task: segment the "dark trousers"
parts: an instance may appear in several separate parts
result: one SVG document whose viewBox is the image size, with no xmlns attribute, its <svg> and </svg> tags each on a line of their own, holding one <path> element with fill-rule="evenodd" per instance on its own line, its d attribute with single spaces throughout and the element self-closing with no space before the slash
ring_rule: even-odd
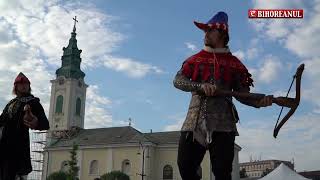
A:
<svg viewBox="0 0 320 180">
<path fill-rule="evenodd" d="M 232 179 L 231 175 L 232 171 L 232 164 L 234 156 L 234 148 L 235 134 L 227 132 L 214 132 L 212 135 L 212 142 L 209 146 L 210 158 L 212 167 L 212 171 L 215 177 L 215 180 L 230 180 Z M 193 141 L 193 137 L 192 132 L 181 132 L 178 151 L 178 156 L 177 161 L 180 173 L 182 180 L 200 180 L 201 176 L 198 171 L 201 163 L 206 152 L 206 149 L 196 141 Z"/>
<path fill-rule="evenodd" d="M 16 174 L 15 165 L 11 162 L 0 162 L 0 180 L 15 180 L 16 178 Z"/>
</svg>

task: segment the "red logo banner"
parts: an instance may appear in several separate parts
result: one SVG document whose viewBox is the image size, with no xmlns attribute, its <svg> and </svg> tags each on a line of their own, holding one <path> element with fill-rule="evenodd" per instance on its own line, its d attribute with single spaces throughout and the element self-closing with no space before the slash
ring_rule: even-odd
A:
<svg viewBox="0 0 320 180">
<path fill-rule="evenodd" d="M 249 9 L 248 12 L 248 17 L 251 18 L 303 18 L 303 9 Z"/>
</svg>

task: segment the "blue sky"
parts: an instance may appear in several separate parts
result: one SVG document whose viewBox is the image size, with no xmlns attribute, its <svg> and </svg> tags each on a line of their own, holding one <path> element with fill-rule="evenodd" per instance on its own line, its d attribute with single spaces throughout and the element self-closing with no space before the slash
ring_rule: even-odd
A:
<svg viewBox="0 0 320 180">
<path fill-rule="evenodd" d="M 82 68 L 86 75 L 85 80 L 89 87 L 87 95 L 85 128 L 94 128 L 127 125 L 129 116 L 133 121 L 133 126 L 143 132 L 158 131 L 179 130 L 185 117 L 191 95 L 173 88 L 172 81 L 182 62 L 189 56 L 201 50 L 203 41 L 203 33 L 192 24 L 194 20 L 206 23 L 217 11 L 225 11 L 229 14 L 230 38 L 229 46 L 232 52 L 239 57 L 253 75 L 255 87 L 252 91 L 280 96 L 284 96 L 297 67 L 302 63 L 307 64 L 303 76 L 301 104 L 296 112 L 280 132 L 277 140 L 273 139 L 272 132 L 280 107 L 273 105 L 272 107 L 257 109 L 236 103 L 242 121 L 238 126 L 240 135 L 235 141 L 243 148 L 240 154 L 240 161 L 248 161 L 250 156 L 256 158 L 290 160 L 294 157 L 297 170 L 317 170 L 319 165 L 320 131 L 318 122 L 320 110 L 320 99 L 318 95 L 320 68 L 320 55 L 317 47 L 320 42 L 319 32 L 320 4 L 319 0 L 278 0 L 260 1 L 256 0 L 240 1 L 167 1 L 117 1 L 113 0 L 73 1 L 63 1 L 26 0 L 20 1 L 0 2 L 0 95 L 0 104 L 2 108 L 11 97 L 12 81 L 21 70 L 31 79 L 34 94 L 40 97 L 47 111 L 49 107 L 50 89 L 50 80 L 55 78 L 55 70 L 61 65 L 62 47 L 67 46 L 73 24 L 72 17 L 77 16 L 79 22 L 77 26 L 78 47 L 82 50 Z M 248 19 L 247 11 L 252 8 L 295 8 L 304 9 L 304 19 Z"/>
</svg>

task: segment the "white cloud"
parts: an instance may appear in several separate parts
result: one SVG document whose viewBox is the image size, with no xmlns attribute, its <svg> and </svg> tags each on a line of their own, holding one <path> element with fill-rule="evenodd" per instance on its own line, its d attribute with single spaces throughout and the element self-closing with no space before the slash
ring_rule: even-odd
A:
<svg viewBox="0 0 320 180">
<path fill-rule="evenodd" d="M 318 9 L 315 13 L 310 19 L 306 20 L 302 26 L 299 26 L 293 29 L 286 39 L 285 43 L 285 47 L 287 48 L 294 53 L 301 57 L 307 58 L 316 57 L 314 56 L 320 57 L 320 54 L 318 46 L 320 41 L 320 35 L 319 37 L 320 29 L 320 23 L 318 23 L 320 18 L 320 1 L 317 5 Z"/>
<path fill-rule="evenodd" d="M 312 58 L 314 59 L 309 59 L 305 61 L 305 71 L 302 77 L 302 97 L 309 101 L 310 102 L 311 102 L 316 105 L 315 106 L 313 111 L 316 113 L 319 113 L 320 107 L 320 95 L 319 97 L 320 81 L 319 79 L 320 75 L 320 58 Z"/>
<path fill-rule="evenodd" d="M 290 52 L 298 57 L 298 61 L 305 63 L 305 71 L 303 77 L 304 96 L 315 105 L 314 113 L 320 108 L 320 100 L 317 96 L 320 82 L 318 78 L 320 74 L 320 52 L 317 47 L 320 43 L 320 25 L 318 22 L 320 18 L 320 1 L 318 0 L 305 1 L 301 0 L 285 0 L 281 1 L 273 0 L 267 2 L 256 0 L 252 0 L 254 8 L 289 8 L 304 9 L 304 18 L 292 20 L 262 19 L 258 21 L 252 20 L 250 21 L 259 33 L 259 36 L 264 36 L 268 38 L 272 38 Z"/>
<path fill-rule="evenodd" d="M 133 60 L 128 58 L 119 58 L 112 56 L 105 56 L 104 65 L 106 67 L 114 70 L 117 71 L 126 73 L 129 76 L 135 78 L 139 78 L 144 76 L 148 73 L 154 73 L 159 74 L 164 72 L 159 68 L 158 67 L 147 64 L 144 64 Z"/>
<path fill-rule="evenodd" d="M 283 38 L 283 37 L 288 35 L 290 32 L 289 28 L 285 26 L 286 22 L 286 20 L 282 19 L 276 19 L 271 22 L 273 23 L 270 23 L 267 25 L 268 27 L 266 32 L 268 36 L 274 40 L 278 38 Z"/>
<path fill-rule="evenodd" d="M 254 4 L 254 8 L 261 9 L 276 9 L 281 8 L 286 9 L 295 8 L 299 8 L 303 7 L 304 1 L 302 0 L 286 0 L 282 1 L 274 0 L 264 1 L 256 0 L 252 0 L 253 4 Z"/>
<path fill-rule="evenodd" d="M 35 95 L 40 97 L 47 115 L 50 101 L 50 80 L 55 78 L 54 72 L 61 64 L 62 47 L 66 47 L 73 27 L 73 17 L 78 15 L 77 33 L 78 47 L 83 50 L 81 67 L 85 69 L 100 67 L 104 65 L 109 68 L 113 69 L 122 73 L 126 73 L 131 77 L 142 77 L 150 73 L 162 73 L 161 69 L 155 66 L 139 62 L 129 58 L 115 58 L 113 53 L 126 38 L 123 34 L 115 31 L 110 26 L 121 20 L 119 17 L 112 16 L 102 12 L 92 5 L 88 4 L 69 2 L 65 2 L 58 0 L 28 0 L 14 1 L 0 1 L 0 73 L 1 93 L 0 98 L 3 104 L 12 98 L 11 92 L 13 81 L 16 76 L 20 71 L 25 73 L 31 81 L 31 86 Z M 91 128 L 102 126 L 110 126 L 112 123 L 112 117 L 108 108 L 111 102 L 108 98 L 102 96 L 98 90 L 98 86 L 93 85 L 88 88 L 87 97 L 86 116 L 85 127 Z M 107 55 L 109 59 L 104 59 Z"/>
<path fill-rule="evenodd" d="M 96 85 L 92 85 L 88 87 L 87 94 L 86 104 L 85 121 L 85 128 L 92 128 L 105 127 L 112 126 L 112 116 L 110 112 L 107 110 L 110 108 L 112 103 L 110 99 L 107 98 L 100 95 L 99 94 L 99 87 Z"/>
<path fill-rule="evenodd" d="M 272 57 L 268 57 L 270 58 L 266 59 L 262 66 L 259 70 L 259 74 L 258 79 L 262 81 L 263 82 L 270 83 L 275 77 L 276 79 L 278 72 L 279 74 L 280 69 L 282 66 L 281 62 L 279 60 Z"/>
<path fill-rule="evenodd" d="M 183 120 L 179 121 L 175 124 L 167 125 L 164 129 L 164 131 L 179 131 L 181 129 L 183 122 Z"/>
<path fill-rule="evenodd" d="M 238 50 L 232 54 L 235 55 L 237 57 L 242 61 L 251 60 L 253 60 L 258 57 L 258 55 L 262 53 L 263 50 L 261 46 L 259 46 L 259 40 L 258 38 L 254 38 L 250 40 L 248 48 L 245 50 Z"/>
<path fill-rule="evenodd" d="M 152 100 L 148 99 L 147 99 L 144 101 L 148 104 L 153 105 L 153 104 Z"/>
<path fill-rule="evenodd" d="M 163 130 L 166 131 L 177 131 L 181 130 L 182 125 L 185 119 L 185 115 L 183 114 L 178 114 L 170 116 L 169 115 L 168 119 L 173 121 L 173 123 L 168 124 L 170 125 L 165 126 Z"/>
<path fill-rule="evenodd" d="M 102 57 L 107 54 L 111 54 L 116 48 L 125 38 L 122 34 L 114 31 L 110 28 L 110 23 L 116 18 L 101 12 L 92 6 L 79 3 L 66 3 L 62 5 L 60 1 L 53 1 L 35 0 L 29 1 L 26 0 L 22 1 L 14 1 L 0 2 L 0 63 L 0 80 L 1 86 L 0 93 L 1 104 L 3 105 L 14 96 L 11 93 L 14 80 L 18 73 L 23 72 L 30 79 L 33 92 L 34 95 L 40 97 L 42 105 L 44 106 L 47 116 L 50 102 L 50 80 L 55 78 L 54 72 L 61 64 L 62 47 L 68 45 L 68 40 L 73 27 L 72 18 L 75 15 L 81 14 L 77 30 L 78 36 L 77 36 L 79 48 L 83 50 L 82 59 L 82 67 L 88 67 L 93 68 L 103 64 Z M 111 104 L 110 100 L 100 94 L 98 86 L 93 85 L 88 88 L 87 95 L 86 116 L 85 127 L 90 128 L 104 126 L 110 126 L 112 121 L 112 116 L 108 108 Z"/>
<path fill-rule="evenodd" d="M 291 161 L 293 157 L 296 163 L 295 167 L 298 171 L 307 170 L 315 170 L 314 168 L 320 163 L 320 159 L 318 157 L 318 150 L 320 147 L 320 142 L 318 137 L 320 136 L 320 128 L 318 125 L 319 117 L 312 114 L 298 117 L 292 116 L 282 128 L 279 133 L 277 139 L 274 139 L 272 135 L 273 131 L 273 125 L 274 121 L 270 121 L 271 119 L 262 118 L 258 120 L 248 121 L 240 126 L 238 126 L 240 135 L 237 139 L 237 143 L 242 147 L 242 151 L 240 151 L 240 162 L 250 161 L 249 160 L 250 155 L 256 156 L 262 154 L 262 159 L 278 159 Z"/>
<path fill-rule="evenodd" d="M 77 33 L 78 47 L 83 50 L 82 57 L 82 66 L 84 69 L 89 68 L 93 68 L 101 66 L 104 62 L 103 58 L 105 55 L 112 56 L 112 54 L 117 48 L 126 38 L 124 35 L 113 30 L 111 26 L 121 18 L 109 15 L 102 12 L 91 5 L 79 3 L 75 3 L 67 2 L 62 5 L 62 1 L 55 0 L 51 1 L 38 0 L 30 2 L 25 0 L 26 1 L 15 1 L 8 3 L 4 3 L 0 4 L 0 8 L 2 20 L 8 23 L 20 41 L 32 47 L 40 50 L 41 55 L 45 56 L 48 60 L 47 61 L 50 65 L 60 66 L 61 62 L 62 48 L 68 45 L 68 40 L 73 27 L 73 22 L 72 18 L 77 15 L 78 20 Z M 6 37 L 10 37 L 9 32 Z M 143 65 L 143 63 L 137 62 Z"/>
<path fill-rule="evenodd" d="M 245 52 L 240 50 L 237 51 L 232 53 L 232 54 L 242 61 L 245 59 Z"/>
<path fill-rule="evenodd" d="M 118 121 L 114 121 L 113 126 L 129 126 L 129 120 L 126 121 L 122 120 L 116 120 Z M 130 126 L 136 128 L 135 126 L 137 125 L 133 122 L 131 122 Z"/>
<path fill-rule="evenodd" d="M 15 79 L 19 72 L 22 72 L 30 79 L 31 83 L 32 93 L 40 98 L 41 102 L 45 109 L 48 116 L 49 103 L 50 85 L 50 81 L 53 77 L 53 75 L 47 71 L 47 67 L 44 59 L 41 59 L 37 50 L 32 48 L 25 44 L 19 42 L 15 40 L 11 40 L 6 43 L 0 44 L 0 58 L 2 59 L 0 63 L 0 79 L 1 85 L 0 94 L 1 92 L 0 98 L 5 102 L 6 102 L 13 98 L 12 91 L 14 79 Z"/>
<path fill-rule="evenodd" d="M 68 9 L 68 6 L 64 7 L 57 4 L 50 6 L 43 2 L 43 7 L 34 8 L 33 6 L 29 7 L 25 2 L 21 2 L 17 8 L 11 10 L 20 13 L 10 16 L 7 15 L 12 13 L 8 10 L 8 12 L 3 14 L 4 18 L 15 28 L 17 35 L 21 41 L 35 48 L 40 49 L 43 54 L 49 59 L 49 63 L 56 65 L 60 65 L 60 58 L 62 54 L 62 47 L 67 46 L 71 31 L 73 26 L 72 19 L 74 15 L 81 14 L 78 18 L 79 24 L 77 30 L 78 46 L 85 52 L 82 56 L 83 60 L 82 63 L 84 68 L 88 67 L 95 67 L 101 64 L 99 57 L 107 53 L 111 53 L 115 48 L 124 38 L 122 34 L 115 32 L 110 29 L 110 23 L 114 18 L 102 13 L 95 9 L 84 9 L 80 6 L 75 9 Z M 34 9 L 42 10 L 40 13 L 34 14 Z M 45 7 L 48 9 L 43 9 Z"/>
<path fill-rule="evenodd" d="M 0 44 L 4 43 L 5 44 L 13 40 L 14 38 L 14 32 L 10 26 L 10 24 L 6 21 L 2 20 L 1 22 L 0 20 Z"/>
<path fill-rule="evenodd" d="M 87 99 L 91 101 L 91 103 L 96 104 L 107 105 L 111 105 L 112 103 L 110 99 L 106 97 L 100 96 L 98 96 L 99 92 L 99 86 L 97 85 L 90 85 L 87 91 Z"/>
<path fill-rule="evenodd" d="M 304 19 L 287 20 L 273 19 L 248 20 L 256 28 L 258 38 L 263 39 L 271 39 L 276 43 L 278 43 L 291 52 L 292 54 L 297 56 L 297 60 L 306 64 L 304 73 L 302 79 L 302 100 L 308 100 L 314 104 L 314 108 L 302 113 L 296 112 L 289 120 L 280 131 L 277 139 L 273 139 L 272 135 L 273 125 L 274 121 L 261 117 L 259 119 L 248 121 L 239 127 L 240 136 L 237 141 L 239 145 L 243 148 L 240 154 L 240 162 L 249 160 L 250 155 L 258 155 L 262 154 L 263 159 L 275 159 L 290 160 L 295 159 L 295 166 L 298 171 L 309 170 L 317 170 L 319 162 L 319 143 L 320 130 L 318 124 L 319 119 L 318 114 L 320 107 L 320 98 L 318 98 L 320 69 L 320 54 L 317 47 L 320 42 L 318 35 L 320 32 L 320 27 L 318 22 L 320 17 L 320 0 L 307 1 L 299 0 L 288 0 L 280 1 L 276 0 L 266 1 L 252 0 L 254 8 L 261 9 L 288 9 L 292 8 L 299 9 L 304 9 Z M 260 79 L 264 79 L 270 82 L 274 72 L 278 72 L 284 68 L 292 69 L 291 61 L 287 63 L 271 58 L 271 60 L 264 62 L 261 68 L 253 69 L 254 74 Z M 279 95 L 284 96 L 285 92 L 274 92 Z M 294 98 L 294 91 L 289 96 Z M 306 106 L 303 101 L 299 106 Z M 261 73 L 263 69 L 265 73 Z"/>
<path fill-rule="evenodd" d="M 188 46 L 186 47 L 192 51 L 196 51 L 198 49 L 195 44 L 194 44 L 190 42 L 186 42 L 185 45 Z"/>
<path fill-rule="evenodd" d="M 280 19 L 250 19 L 249 21 L 260 33 L 259 35 L 263 37 L 266 36 L 266 38 L 273 40 L 280 41 L 286 39 L 288 35 L 292 33 L 295 28 L 304 26 L 303 24 L 304 20 L 298 19 L 294 20 Z M 253 8 L 260 9 L 291 9 L 289 8 L 298 9 L 306 9 L 305 2 L 307 1 L 299 0 L 282 0 L 284 1 L 272 0 L 267 2 L 256 0 L 252 0 L 253 6 Z"/>
<path fill-rule="evenodd" d="M 320 1 L 318 0 L 307 1 L 299 0 L 285 0 L 281 1 L 273 0 L 267 2 L 256 0 L 252 0 L 254 8 L 283 8 L 287 9 L 289 8 L 304 9 L 305 15 L 303 19 L 298 19 L 292 20 L 282 19 L 254 20 L 250 21 L 256 29 L 261 34 L 277 40 L 281 43 L 293 53 L 298 55 L 301 57 L 310 57 L 319 56 L 319 52 L 316 48 L 320 40 L 319 36 L 316 35 L 320 33 L 320 24 L 318 23 L 320 16 Z M 306 7 L 312 7 L 311 9 Z"/>
<path fill-rule="evenodd" d="M 279 73 L 281 72 L 282 64 L 280 60 L 278 58 L 271 55 L 267 55 L 260 66 L 256 68 L 248 68 L 248 71 L 253 75 L 253 79 L 257 82 L 266 83 L 270 83 L 277 78 Z"/>
<path fill-rule="evenodd" d="M 258 57 L 258 55 L 260 52 L 261 51 L 257 48 L 253 47 L 249 49 L 248 49 L 246 53 L 249 60 L 253 59 L 257 57 Z"/>
</svg>

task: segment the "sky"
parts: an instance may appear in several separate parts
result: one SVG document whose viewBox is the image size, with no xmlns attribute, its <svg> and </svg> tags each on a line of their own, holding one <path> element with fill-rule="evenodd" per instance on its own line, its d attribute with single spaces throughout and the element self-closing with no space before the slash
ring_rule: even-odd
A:
<svg viewBox="0 0 320 180">
<path fill-rule="evenodd" d="M 236 138 L 236 143 L 242 147 L 239 155 L 241 163 L 253 159 L 277 159 L 290 161 L 294 159 L 296 171 L 319 170 L 320 158 L 320 127 L 319 123 L 320 105 L 320 97 L 317 92 L 320 87 L 319 77 L 320 73 L 320 52 L 318 48 L 320 41 L 320 0 L 277 0 L 217 1 L 212 0 L 190 1 L 175 0 L 151 1 L 144 0 L 136 1 L 94 0 L 71 1 L 51 0 L 0 0 L 0 106 L 2 110 L 6 103 L 14 97 L 11 93 L 14 79 L 20 71 L 25 73 L 30 80 L 33 94 L 41 98 L 41 102 L 48 114 L 51 86 L 50 80 L 55 79 L 55 72 L 61 65 L 62 48 L 67 46 L 73 26 L 73 17 L 77 15 L 77 38 L 82 60 L 81 69 L 86 73 L 85 81 L 88 85 L 85 118 L 85 128 L 98 128 L 128 125 L 128 119 L 132 118 L 132 126 L 142 132 L 176 131 L 180 129 L 186 115 L 191 95 L 174 88 L 172 82 L 176 73 L 185 59 L 201 50 L 203 46 L 203 32 L 194 26 L 193 21 L 206 22 L 218 11 L 225 11 L 229 17 L 230 49 L 247 67 L 253 76 L 255 87 L 250 91 L 284 97 L 296 70 L 301 63 L 306 63 L 302 79 L 302 92 L 300 105 L 295 113 L 280 131 L 278 138 L 274 139 L 272 135 L 280 107 L 274 104 L 270 107 L 257 109 L 235 102 L 241 119 L 238 128 L 240 136 Z M 254 8 L 304 9 L 304 19 L 249 19 L 247 11 Z M 292 89 L 291 97 L 295 97 L 295 88 Z"/>
</svg>

